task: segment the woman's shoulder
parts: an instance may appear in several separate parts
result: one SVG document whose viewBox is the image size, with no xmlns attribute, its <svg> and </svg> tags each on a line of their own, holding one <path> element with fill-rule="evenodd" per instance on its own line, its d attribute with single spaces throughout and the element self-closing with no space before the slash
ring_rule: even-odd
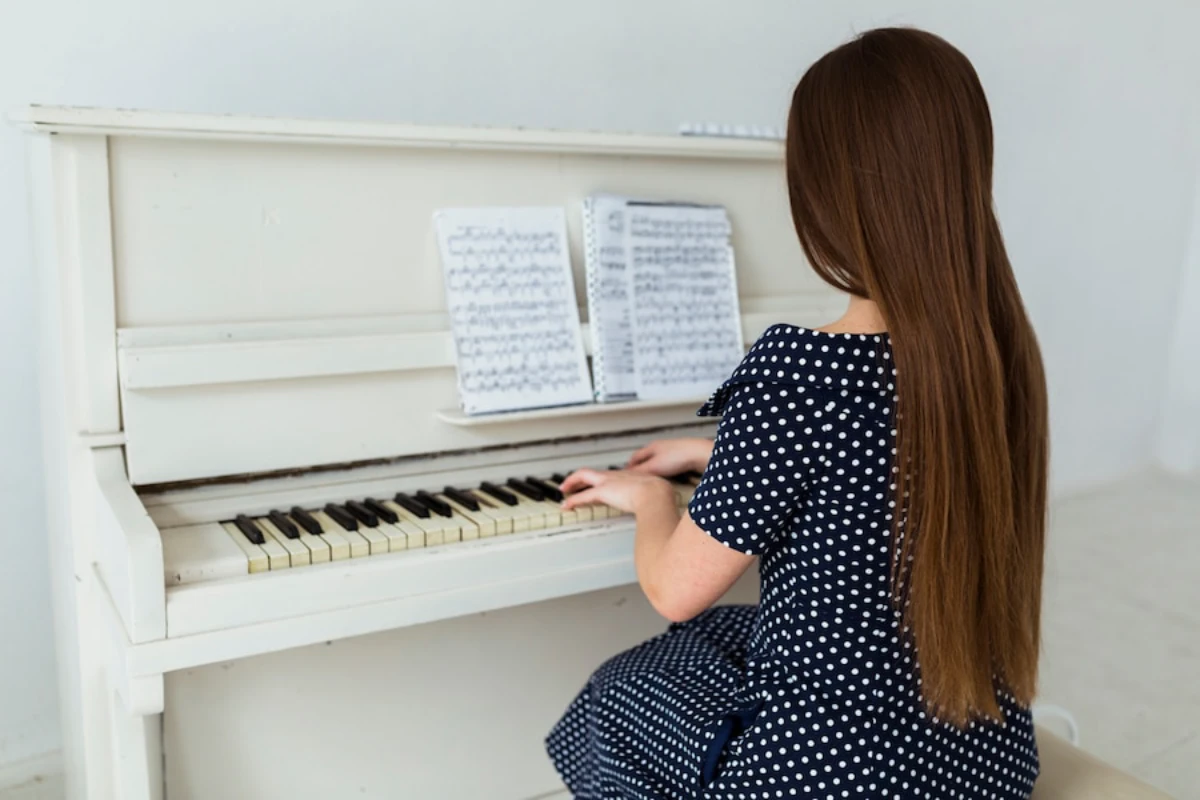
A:
<svg viewBox="0 0 1200 800">
<path fill-rule="evenodd" d="M 808 390 L 864 395 L 889 395 L 896 389 L 889 334 L 845 333 L 828 332 L 786 324 L 777 324 L 768 328 L 753 345 L 728 380 L 723 383 L 698 413 L 703 416 L 720 416 L 729 397 L 740 385 L 792 385 Z"/>
</svg>

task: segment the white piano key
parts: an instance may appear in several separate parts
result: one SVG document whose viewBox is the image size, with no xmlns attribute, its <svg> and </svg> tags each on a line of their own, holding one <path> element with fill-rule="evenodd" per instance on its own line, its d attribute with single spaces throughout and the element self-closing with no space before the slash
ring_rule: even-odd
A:
<svg viewBox="0 0 1200 800">
<path fill-rule="evenodd" d="M 544 500 L 540 501 L 534 501 L 522 495 L 521 499 L 528 502 L 530 506 L 539 510 L 543 516 L 545 528 L 554 528 L 563 526 L 563 511 L 559 504 L 554 502 Z"/>
<path fill-rule="evenodd" d="M 297 526 L 299 534 L 297 541 L 306 547 L 309 551 L 311 563 L 324 563 L 332 560 L 332 553 L 329 543 L 319 535 L 312 534 L 302 525 L 293 513 L 289 511 L 286 516 Z"/>
<path fill-rule="evenodd" d="M 172 586 L 247 575 L 249 571 L 249 560 L 245 551 L 233 540 L 225 529 L 217 522 L 162 530 L 162 544 L 166 586 Z"/>
<path fill-rule="evenodd" d="M 431 514 L 431 519 L 436 519 L 442 527 L 443 533 L 443 543 L 450 543 L 459 542 L 463 540 L 463 531 L 462 524 L 464 520 L 458 517 L 454 516 L 448 518 L 440 515 Z M 477 538 L 477 532 L 474 538 Z"/>
<path fill-rule="evenodd" d="M 461 530 L 458 523 L 452 518 L 445 518 L 430 512 L 428 517 L 421 517 L 409 511 L 399 504 L 388 500 L 388 506 L 404 519 L 420 528 L 425 534 L 425 545 L 431 547 L 461 540 Z"/>
<path fill-rule="evenodd" d="M 347 536 L 348 532 L 330 518 L 324 511 L 316 510 L 308 512 L 322 527 L 321 537 L 327 542 L 331 549 L 331 557 L 334 561 L 347 559 L 361 555 L 366 555 L 369 549 L 365 541 L 356 535 L 353 540 Z M 357 541 L 360 552 L 356 554 L 353 549 Z"/>
<path fill-rule="evenodd" d="M 425 547 L 425 532 L 418 526 L 401 517 L 396 523 L 391 523 L 392 527 L 402 535 L 404 540 L 404 544 L 396 543 L 397 549 L 417 549 Z"/>
<path fill-rule="evenodd" d="M 592 506 L 581 506 L 571 510 L 575 515 L 576 520 L 581 522 L 590 521 L 595 518 Z M 562 484 L 550 477 L 544 477 L 543 481 L 561 490 Z"/>
<path fill-rule="evenodd" d="M 276 570 L 288 569 L 291 565 L 290 555 L 286 549 L 271 537 L 264 533 L 264 542 L 260 546 L 266 554 L 269 560 L 269 569 L 273 571 Z"/>
<path fill-rule="evenodd" d="M 598 520 L 607 519 L 610 515 L 611 507 L 601 504 L 589 504 L 588 507 L 591 511 L 594 520 Z"/>
<path fill-rule="evenodd" d="M 398 515 L 401 523 L 405 524 L 410 532 L 409 537 L 409 548 L 431 546 L 441 543 L 445 536 L 438 536 L 440 528 L 426 524 L 424 519 L 416 516 L 392 500 L 386 500 L 381 503 Z M 434 535 L 431 540 L 431 531 Z"/>
<path fill-rule="evenodd" d="M 593 520 L 600 520 L 605 519 L 617 513 L 615 509 L 612 509 L 608 506 L 600 504 L 589 504 L 579 508 L 587 510 Z"/>
<path fill-rule="evenodd" d="M 311 554 L 307 547 L 297 540 L 289 539 L 269 518 L 259 518 L 254 520 L 267 537 L 272 538 L 287 552 L 290 566 L 297 567 L 311 564 Z"/>
<path fill-rule="evenodd" d="M 480 505 L 479 511 L 472 511 L 453 500 L 443 495 L 438 495 L 439 499 L 445 502 L 453 508 L 455 512 L 473 524 L 477 531 L 476 535 L 480 538 L 493 537 L 497 535 L 497 518 L 489 513 L 489 510 Z M 467 538 L 464 525 L 464 539 Z"/>
<path fill-rule="evenodd" d="M 544 529 L 549 526 L 549 520 L 546 511 L 542 507 L 540 503 L 518 493 L 512 492 L 518 498 L 518 505 L 509 507 L 528 520 L 528 530 L 537 530 Z"/>
<path fill-rule="evenodd" d="M 385 549 L 380 552 L 396 552 L 408 549 L 408 533 L 402 530 L 397 526 L 392 524 L 381 518 L 378 527 L 374 529 L 385 538 L 386 542 Z"/>
<path fill-rule="evenodd" d="M 357 531 L 353 531 L 342 527 L 337 523 L 331 519 L 331 524 L 338 526 L 339 530 L 350 546 L 350 558 L 368 557 L 371 553 L 370 546 L 370 542 Z"/>
<path fill-rule="evenodd" d="M 481 532 L 479 526 L 471 519 L 467 517 L 455 509 L 453 520 L 460 530 L 460 540 L 463 541 L 473 540 L 481 538 Z"/>
<path fill-rule="evenodd" d="M 329 562 L 332 558 L 332 554 L 330 545 L 325 539 L 318 535 L 311 535 L 301 526 L 298 541 L 308 549 L 310 553 L 310 560 L 312 564 Z"/>
<path fill-rule="evenodd" d="M 462 525 L 465 520 L 457 516 L 446 517 L 438 514 L 431 510 L 429 517 L 423 519 L 438 527 L 443 531 L 443 543 L 451 543 L 461 541 L 463 537 Z"/>
<path fill-rule="evenodd" d="M 525 512 L 517 510 L 517 506 L 510 506 L 502 501 L 479 489 L 474 489 L 469 492 L 483 504 L 496 510 L 507 518 L 511 527 L 504 533 L 517 533 L 530 530 L 530 518 Z"/>
<path fill-rule="evenodd" d="M 352 530 L 342 525 L 326 512 L 321 510 L 323 528 L 327 525 L 341 534 L 348 544 L 350 549 L 350 558 L 366 557 L 371 555 L 371 541 L 361 533 L 362 525 L 358 526 L 360 530 Z"/>
<path fill-rule="evenodd" d="M 544 515 L 547 528 L 553 528 L 562 527 L 567 521 L 564 517 L 564 511 L 559 502 L 547 499 L 533 501 L 542 511 Z M 510 491 L 514 491 L 522 499 L 529 499 L 524 494 L 518 491 L 510 489 Z M 577 515 L 570 520 L 573 522 Z M 537 489 L 534 485 L 532 488 Z"/>
<path fill-rule="evenodd" d="M 262 546 L 253 543 L 231 522 L 219 523 L 228 535 L 243 552 L 247 559 L 249 573 L 267 572 L 271 567 L 269 558 Z"/>
<path fill-rule="evenodd" d="M 496 520 L 496 535 L 504 535 L 514 533 L 515 531 L 513 514 L 509 511 L 508 507 L 479 490 L 469 489 L 464 492 L 472 497 L 480 504 L 481 510 Z"/>
<path fill-rule="evenodd" d="M 390 552 L 391 546 L 390 538 L 380 529 L 381 525 L 373 528 L 359 521 L 359 526 L 357 532 L 361 537 L 367 541 L 369 548 L 369 555 L 378 555 Z"/>
</svg>

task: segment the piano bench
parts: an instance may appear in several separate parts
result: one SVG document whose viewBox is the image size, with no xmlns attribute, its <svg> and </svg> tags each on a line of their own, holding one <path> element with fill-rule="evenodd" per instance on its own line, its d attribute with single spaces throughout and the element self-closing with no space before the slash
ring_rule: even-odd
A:
<svg viewBox="0 0 1200 800">
<path fill-rule="evenodd" d="M 1042 727 L 1037 728 L 1037 740 L 1041 771 L 1031 800 L 1164 800 L 1170 800 L 1168 795 L 1103 762 Z"/>
</svg>

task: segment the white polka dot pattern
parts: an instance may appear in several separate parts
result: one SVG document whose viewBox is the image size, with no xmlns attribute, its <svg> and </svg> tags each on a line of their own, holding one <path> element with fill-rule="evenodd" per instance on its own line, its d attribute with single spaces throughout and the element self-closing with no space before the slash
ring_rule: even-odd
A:
<svg viewBox="0 0 1200 800">
<path fill-rule="evenodd" d="M 709 800 L 767 800 L 771 798 L 1028 798 L 1039 769 L 1030 713 L 1002 691 L 998 693 L 1006 723 L 975 723 L 961 731 L 927 716 L 920 700 L 917 658 L 890 598 L 891 461 L 893 454 L 894 373 L 887 336 L 837 335 L 777 325 L 764 335 L 700 413 L 722 416 L 712 458 L 688 509 L 695 523 L 729 548 L 760 555 L 761 605 L 717 607 L 604 664 L 551 732 L 546 748 L 576 798 L 705 798 Z"/>
</svg>

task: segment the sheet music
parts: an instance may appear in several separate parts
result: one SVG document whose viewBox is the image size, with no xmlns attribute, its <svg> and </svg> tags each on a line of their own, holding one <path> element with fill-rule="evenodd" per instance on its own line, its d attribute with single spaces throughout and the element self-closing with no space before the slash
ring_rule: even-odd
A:
<svg viewBox="0 0 1200 800">
<path fill-rule="evenodd" d="M 627 241 L 633 309 L 636 388 L 639 399 L 702 398 L 711 393 L 738 366 L 744 354 L 729 220 L 724 208 L 629 203 Z"/>
<path fill-rule="evenodd" d="M 565 212 L 560 208 L 474 208 L 441 210 L 434 217 L 443 264 L 448 310 L 456 348 L 459 390 L 464 410 L 470 414 L 515 410 L 591 402 L 592 393 L 580 331 L 579 317 L 568 253 Z"/>
<path fill-rule="evenodd" d="M 589 317 L 597 398 L 602 401 L 634 398 L 636 391 L 632 313 L 625 227 L 626 198 L 607 195 L 595 195 L 584 200 L 584 229 Z"/>
</svg>

